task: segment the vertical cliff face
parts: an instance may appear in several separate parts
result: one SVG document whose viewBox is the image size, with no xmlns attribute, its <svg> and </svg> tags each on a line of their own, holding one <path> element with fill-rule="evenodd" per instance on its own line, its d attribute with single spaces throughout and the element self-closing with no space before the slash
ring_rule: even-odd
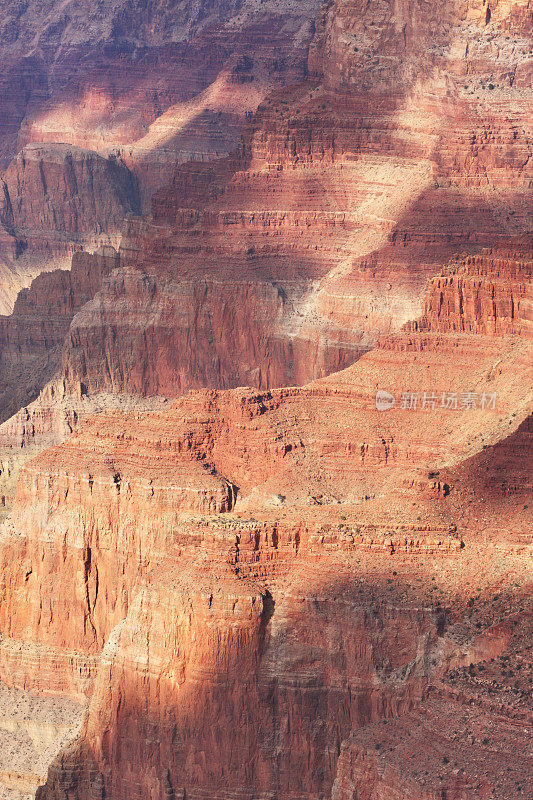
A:
<svg viewBox="0 0 533 800">
<path fill-rule="evenodd" d="M 237 144 L 245 119 L 273 87 L 301 80 L 305 76 L 307 52 L 319 0 L 299 0 L 288 8 L 274 0 L 256 6 L 255 2 L 190 3 L 179 0 L 152 0 L 141 3 L 125 0 L 93 6 L 53 0 L 37 4 L 10 0 L 3 4 L 0 22 L 0 98 L 3 116 L 0 122 L 0 171 L 7 170 L 8 196 L 0 220 L 8 229 L 0 235 L 0 311 L 10 311 L 17 292 L 43 270 L 68 267 L 68 256 L 82 244 L 97 246 L 119 232 L 124 214 L 141 206 L 147 210 L 152 193 L 166 182 L 174 164 L 192 159 L 208 160 L 229 153 Z M 23 231 L 4 220 L 11 215 L 10 204 L 18 213 Z"/>
<path fill-rule="evenodd" d="M 12 314 L 0 317 L 0 420 L 4 421 L 37 397 L 40 391 L 59 369 L 63 345 L 71 321 L 76 311 L 86 304 L 98 290 L 105 275 L 118 266 L 118 254 L 111 248 L 104 248 L 93 255 L 86 253 L 73 254 L 71 271 L 59 270 L 41 275 L 34 280 L 29 288 L 19 292 Z"/>
<path fill-rule="evenodd" d="M 290 588 L 280 610 L 269 595 L 260 595 L 255 587 L 226 580 L 223 588 L 196 574 L 194 568 L 184 575 L 171 574 L 138 593 L 131 615 L 113 634 L 104 653 L 87 723 L 85 741 L 80 751 L 67 753 L 54 766 L 46 789 L 40 791 L 38 797 L 54 797 L 67 790 L 63 768 L 71 764 L 71 788 L 78 797 L 91 797 L 97 785 L 113 797 L 130 797 L 139 791 L 155 797 L 210 794 L 214 797 L 235 793 L 317 796 L 329 782 L 339 741 L 351 726 L 392 713 L 394 708 L 409 708 L 417 694 L 416 665 L 395 699 L 390 698 L 390 688 L 406 662 L 424 658 L 415 643 L 422 634 L 429 653 L 436 634 L 431 612 L 385 612 L 372 614 L 350 602 L 349 589 L 345 589 L 345 604 L 320 602 Z M 391 664 L 385 656 L 396 625 L 403 626 L 402 647 Z M 148 696 L 154 698 L 148 717 L 139 713 Z M 106 776 L 94 772 L 103 760 L 110 768 Z M 159 633 L 155 639 L 145 637 L 146 625 Z M 162 662 L 164 677 L 154 673 L 152 665 Z M 164 743 L 157 740 L 162 726 L 168 733 Z M 137 764 L 145 764 L 144 775 L 139 779 Z M 139 657 L 146 667 L 139 671 Z M 233 724 L 237 713 L 241 724 Z"/>
<path fill-rule="evenodd" d="M 445 273 L 430 282 L 422 319 L 411 326 L 419 330 L 458 331 L 492 334 L 516 334 L 531 338 L 533 331 L 533 298 L 531 291 L 532 264 L 514 251 L 486 251 L 479 255 L 459 260 L 449 266 Z"/>
<path fill-rule="evenodd" d="M 140 792 L 156 798 L 278 794 L 345 798 L 357 791 L 371 798 L 412 790 L 413 796 L 431 800 L 444 790 L 463 800 L 492 785 L 498 797 L 520 797 L 512 774 L 503 780 L 488 772 L 480 789 L 474 774 L 487 756 L 482 741 L 470 760 L 460 760 L 463 732 L 427 746 L 411 770 L 398 770 L 402 752 L 415 753 L 442 716 L 458 727 L 466 695 L 473 731 L 481 730 L 488 710 L 481 686 L 459 686 L 469 665 L 504 658 L 522 658 L 523 595 L 528 572 L 522 541 L 504 527 L 509 513 L 524 514 L 526 486 L 504 502 L 507 487 L 493 478 L 504 471 L 510 483 L 519 481 L 507 455 L 525 437 L 531 400 L 528 384 L 515 378 L 530 366 L 531 343 L 517 331 L 465 332 L 441 324 L 453 306 L 444 303 L 441 318 L 429 317 L 425 328 L 387 337 L 349 369 L 301 388 L 193 392 L 157 414 L 106 414 L 87 421 L 63 444 L 44 453 L 21 470 L 13 515 L 3 526 L 1 540 L 2 577 L 0 615 L 3 680 L 43 689 L 48 686 L 91 697 L 81 738 L 56 759 L 38 798 L 128 798 Z M 502 753 L 517 730 L 522 694 L 508 693 L 505 676 L 495 674 L 488 685 L 504 695 L 495 732 Z M 376 407 L 376 389 L 393 387 L 398 401 L 385 412 Z M 507 264 L 511 290 L 517 265 Z M 458 395 L 457 408 L 446 404 L 449 393 Z M 446 766 L 435 775 L 437 760 L 447 757 Z M 408 407 L 399 394 L 419 399 Z M 497 305 L 503 324 L 508 311 Z M 480 577 L 480 558 L 488 565 Z"/>
<path fill-rule="evenodd" d="M 25 235 L 41 236 L 44 240 L 48 234 L 61 233 L 66 240 L 86 235 L 115 234 L 120 232 L 125 215 L 139 209 L 135 183 L 127 168 L 114 158 L 106 159 L 77 147 L 55 144 L 51 145 L 29 145 L 20 152 L 8 167 L 3 176 L 4 202 L 0 215 L 21 237 Z"/>
<path fill-rule="evenodd" d="M 531 180 L 531 130 L 527 112 L 531 96 L 526 43 L 528 4 L 499 5 L 487 24 L 482 4 L 373 3 L 330 3 L 323 7 L 309 57 L 311 79 L 303 84 L 273 93 L 259 108 L 235 156 L 209 165 L 185 165 L 177 169 L 170 185 L 153 196 L 151 217 L 128 225 L 123 242 L 124 278 L 105 285 L 95 305 L 74 321 L 65 361 L 68 380 L 94 388 L 176 394 L 203 383 L 227 387 L 250 382 L 263 388 L 308 380 L 353 362 L 381 336 L 418 317 L 424 284 L 457 252 L 475 253 L 496 245 L 524 248 Z M 209 339 L 217 358 L 207 365 L 199 356 Z M 131 368 L 129 354 L 137 353 L 152 375 Z M 104 376 L 94 367 L 104 359 L 108 366 Z"/>
<path fill-rule="evenodd" d="M 50 145 L 29 145 L 21 151 L 8 167 L 3 176 L 0 199 L 0 219 L 3 233 L 0 239 L 0 259 L 5 266 L 5 273 L 0 292 L 0 307 L 7 313 L 11 312 L 18 292 L 30 285 L 32 279 L 43 272 L 54 272 L 59 268 L 70 269 L 73 254 L 84 246 L 93 248 L 110 243 L 117 243 L 126 215 L 139 210 L 139 196 L 135 179 L 120 159 L 104 158 L 93 152 L 70 146 L 54 144 Z M 58 308 L 70 303 L 67 285 L 56 287 Z"/>
<path fill-rule="evenodd" d="M 181 280 L 163 285 L 149 272 L 126 268 L 112 276 L 98 295 L 75 316 L 68 334 L 63 364 L 65 381 L 73 388 L 81 384 L 90 393 L 101 391 L 133 392 L 142 395 L 160 394 L 173 397 L 191 388 L 206 386 L 229 387 L 242 385 L 275 386 L 299 383 L 344 367 L 366 349 L 365 343 L 342 342 L 338 345 L 331 336 L 317 342 L 296 338 L 290 341 L 280 329 L 284 318 L 295 300 L 270 282 L 232 278 L 228 280 L 212 278 Z"/>
</svg>

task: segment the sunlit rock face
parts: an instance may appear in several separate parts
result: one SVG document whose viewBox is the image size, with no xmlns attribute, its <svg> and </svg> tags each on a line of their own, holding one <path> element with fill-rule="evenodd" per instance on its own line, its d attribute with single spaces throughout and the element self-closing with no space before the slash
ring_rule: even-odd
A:
<svg viewBox="0 0 533 800">
<path fill-rule="evenodd" d="M 39 800 L 512 800 L 533 796 L 530 764 L 531 604 L 532 282 L 530 1 L 329 0 L 326 4 L 115 2 L 6 4 L 2 44 L 11 59 L 1 90 L 9 113 L 0 122 L 6 167 L 0 194 L 0 251 L 6 284 L 22 275 L 29 250 L 51 254 L 47 269 L 96 236 L 97 252 L 74 253 L 71 266 L 38 276 L 0 320 L 0 702 L 14 698 L 26 715 L 14 738 L 7 736 L 23 715 L 1 716 L 0 791 L 34 792 Z"/>
<path fill-rule="evenodd" d="M 149 207 L 150 195 L 164 183 L 176 162 L 217 157 L 229 152 L 237 145 L 244 121 L 273 87 L 302 80 L 307 70 L 307 48 L 312 37 L 319 0 L 299 0 L 288 7 L 276 0 L 265 2 L 231 0 L 212 3 L 191 3 L 180 0 L 123 1 L 99 4 L 68 2 L 23 3 L 7 0 L 0 16 L 0 170 L 18 185 L 9 184 L 0 221 L 0 312 L 11 311 L 17 292 L 42 271 L 68 267 L 72 251 L 117 243 L 124 214 Z M 82 161 L 86 180 L 95 175 L 94 189 L 77 176 L 76 200 L 72 197 L 73 175 Z M 9 203 L 30 226 L 13 227 Z M 66 189 L 67 203 L 54 190 Z M 43 146 L 26 149 L 34 142 Z M 34 166 L 43 173 L 42 181 Z"/>
<path fill-rule="evenodd" d="M 65 356 L 67 379 L 92 391 L 108 390 L 177 395 L 191 387 L 253 385 L 263 388 L 302 383 L 353 363 L 381 337 L 420 317 L 424 287 L 455 255 L 502 247 L 521 252 L 529 246 L 532 136 L 529 108 L 532 96 L 527 40 L 530 12 L 523 3 L 495 6 L 489 23 L 481 5 L 454 3 L 341 3 L 326 4 L 319 14 L 309 56 L 309 80 L 273 93 L 262 103 L 245 132 L 239 149 L 230 157 L 207 164 L 183 164 L 175 170 L 171 183 L 153 195 L 151 216 L 128 220 L 120 250 L 124 271 L 107 281 L 92 306 L 87 306 L 73 322 Z M 98 368 L 103 358 L 108 366 L 104 373 Z M 484 304 L 491 302 L 489 283 Z M 525 297 L 521 313 L 529 314 Z"/>
</svg>

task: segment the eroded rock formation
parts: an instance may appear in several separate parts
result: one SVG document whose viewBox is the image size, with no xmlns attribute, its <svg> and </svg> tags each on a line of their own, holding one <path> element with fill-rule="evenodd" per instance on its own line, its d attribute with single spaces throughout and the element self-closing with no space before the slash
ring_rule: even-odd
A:
<svg viewBox="0 0 533 800">
<path fill-rule="evenodd" d="M 182 164 L 153 199 L 151 216 L 128 219 L 120 252 L 77 256 L 71 273 L 54 273 L 37 280 L 2 324 L 6 364 L 40 365 L 43 382 L 55 371 L 65 335 L 60 372 L 35 401 L 0 426 L 0 445 L 39 454 L 19 464 L 14 508 L 0 528 L 0 679 L 11 688 L 66 695 L 88 706 L 80 735 L 55 758 L 37 800 L 215 800 L 265 798 L 319 800 L 517 800 L 533 792 L 525 746 L 530 738 L 531 611 L 531 295 L 529 63 L 526 50 L 531 14 L 530 2 L 331 2 L 321 10 L 309 58 L 309 79 L 264 100 L 234 153 L 213 163 Z M 60 314 L 48 305 L 52 285 Z"/>
<path fill-rule="evenodd" d="M 230 152 L 238 142 L 244 120 L 272 88 L 301 80 L 306 73 L 306 57 L 319 0 L 298 0 L 287 7 L 277 1 L 234 0 L 192 4 L 183 0 L 122 0 L 95 6 L 51 0 L 41 3 L 6 0 L 0 19 L 0 110 L 0 172 L 7 170 L 12 205 L 33 232 L 0 228 L 0 311 L 10 312 L 18 290 L 43 270 L 68 267 L 68 256 L 82 244 L 90 247 L 109 242 L 127 209 L 148 208 L 152 191 L 165 183 L 176 162 L 217 157 Z"/>
<path fill-rule="evenodd" d="M 0 754 L 0 797 L 4 800 L 23 800 L 34 795 L 37 788 L 45 779 L 48 766 L 59 750 L 70 742 L 79 732 L 84 707 L 68 698 L 55 698 L 45 697 L 0 685 L 0 707 L 1 711 L 0 732 L 1 749 Z"/>
<path fill-rule="evenodd" d="M 291 383 L 301 383 L 352 363 L 382 335 L 418 318 L 424 287 L 456 253 L 475 254 L 485 247 L 523 250 L 530 227 L 528 200 L 531 184 L 530 70 L 526 45 L 530 11 L 523 2 L 495 9 L 488 26 L 481 4 L 363 3 L 327 3 L 319 20 L 309 59 L 310 78 L 300 85 L 273 93 L 260 106 L 236 154 L 213 164 L 184 164 L 176 170 L 171 184 L 153 196 L 151 217 L 128 223 L 122 245 L 124 275 L 105 284 L 93 307 L 85 309 L 72 325 L 66 368 L 69 379 L 95 390 L 175 394 L 203 385 L 229 387 L 245 383 L 264 388 Z M 207 342 L 213 359 L 203 356 Z"/>
<path fill-rule="evenodd" d="M 433 694 L 454 671 L 514 652 L 509 604 L 520 621 L 519 595 L 529 569 L 515 539 L 502 533 L 505 487 L 489 496 L 483 514 L 465 501 L 471 469 L 461 466 L 467 458 L 485 458 L 488 470 L 499 470 L 494 455 L 502 438 L 523 435 L 520 424 L 532 406 L 528 385 L 514 377 L 530 367 L 531 345 L 525 336 L 493 336 L 437 329 L 390 335 L 349 369 L 301 388 L 268 391 L 194 392 L 163 412 L 104 415 L 85 422 L 65 443 L 40 455 L 21 470 L 14 512 L 2 531 L 3 599 L 0 609 L 4 679 L 42 690 L 49 686 L 92 697 L 80 741 L 60 755 L 39 798 L 152 796 L 225 797 L 229 794 L 350 797 L 349 791 L 405 791 L 404 780 L 426 800 L 440 780 L 461 799 L 480 789 L 473 776 L 478 757 L 463 763 L 461 778 L 397 775 L 393 738 L 403 725 L 416 727 L 417 714 L 435 720 Z M 420 400 L 414 407 L 400 402 L 386 412 L 375 407 L 376 388 L 389 386 Z M 479 623 L 469 618 L 469 599 L 478 587 L 489 600 L 497 585 L 504 602 L 488 606 Z M 517 728 L 508 701 L 503 711 L 501 748 Z M 390 757 L 373 746 L 372 726 L 390 719 L 383 731 Z M 487 775 L 483 786 L 501 787 L 495 797 L 515 786 L 514 772 L 501 783 Z M 461 712 L 461 698 L 453 695 L 444 710 L 454 720 Z M 517 508 L 524 504 L 526 485 L 511 498 Z M 446 360 L 453 355 L 456 371 L 452 383 Z M 482 578 L 477 565 L 494 553 Z M 469 711 L 480 727 L 485 711 Z M 458 408 L 446 404 L 455 391 Z M 506 554 L 505 570 L 495 553 Z M 497 406 L 481 400 L 495 395 Z"/>
<path fill-rule="evenodd" d="M 150 135 L 152 149 L 165 145 L 174 162 L 180 150 L 212 157 L 218 147 L 225 151 L 228 142 L 235 141 L 244 109 L 253 109 L 261 96 L 273 85 L 301 80 L 318 1 L 299 0 L 287 8 L 271 0 L 258 7 L 253 3 L 230 0 L 193 4 L 178 0 L 121 1 L 96 7 L 47 0 L 39 6 L 8 0 L 2 13 L 2 61 L 7 67 L 2 87 L 2 99 L 7 110 L 0 133 L 2 152 L 12 158 L 17 142 L 40 141 L 65 142 L 95 149 L 131 145 Z M 202 101 L 202 92 L 212 86 L 215 97 Z M 163 114 L 156 131 L 150 127 Z"/>
<path fill-rule="evenodd" d="M 37 285 L 45 286 L 52 293 L 59 309 L 70 304 L 70 279 L 66 277 L 52 289 L 60 268 L 63 273 L 71 267 L 73 256 L 85 246 L 93 249 L 113 243 L 117 245 L 125 216 L 140 209 L 136 181 L 125 165 L 115 158 L 103 158 L 95 153 L 70 146 L 56 145 L 30 145 L 22 150 L 5 171 L 2 182 L 3 196 L 0 201 L 0 229 L 4 231 L 4 246 L 0 252 L 9 279 L 0 286 L 0 308 L 18 317 L 22 300 L 28 293 L 18 291 L 28 287 L 33 278 L 50 271 L 56 275 L 37 283 L 30 291 L 35 293 Z M 19 308 L 12 309 L 14 297 Z M 93 294 L 100 284 L 96 280 Z"/>
</svg>

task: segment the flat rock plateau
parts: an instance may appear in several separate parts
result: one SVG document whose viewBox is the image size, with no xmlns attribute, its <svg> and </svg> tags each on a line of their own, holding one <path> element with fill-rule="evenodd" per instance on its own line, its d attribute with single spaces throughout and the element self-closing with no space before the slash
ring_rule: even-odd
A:
<svg viewBox="0 0 533 800">
<path fill-rule="evenodd" d="M 533 69 L 531 0 L 106 0 L 5 0 L 0 11 L 0 770 L 0 800 L 526 800 L 533 797 L 533 558 Z"/>
</svg>

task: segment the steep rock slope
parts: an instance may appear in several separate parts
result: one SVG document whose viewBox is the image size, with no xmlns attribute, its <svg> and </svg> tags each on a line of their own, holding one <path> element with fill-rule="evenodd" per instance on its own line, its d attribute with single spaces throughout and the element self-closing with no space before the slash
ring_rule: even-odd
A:
<svg viewBox="0 0 533 800">
<path fill-rule="evenodd" d="M 126 166 L 115 158 L 103 158 L 93 152 L 70 146 L 54 144 L 50 145 L 29 145 L 21 151 L 8 167 L 1 182 L 0 223 L 4 232 L 2 249 L 0 254 L 7 280 L 0 284 L 0 308 L 7 313 L 12 312 L 14 301 L 21 289 L 27 288 L 33 278 L 44 272 L 54 272 L 59 268 L 70 269 L 73 254 L 85 247 L 93 249 L 113 243 L 117 245 L 125 216 L 140 209 L 136 181 Z M 55 290 L 61 293 L 57 303 L 69 304 L 68 287 L 63 288 L 57 286 Z M 47 285 L 46 278 L 41 286 Z"/>
<path fill-rule="evenodd" d="M 58 270 L 40 275 L 32 283 L 30 287 L 19 292 L 12 314 L 0 317 L 0 418 L 2 422 L 35 399 L 45 384 L 55 375 L 61 363 L 62 347 L 74 314 L 91 299 L 100 287 L 104 276 L 118 266 L 118 256 L 115 249 L 103 248 L 92 255 L 84 252 L 73 254 L 71 270 Z"/>
<path fill-rule="evenodd" d="M 60 749 L 69 743 L 79 732 L 83 707 L 68 698 L 48 698 L 14 689 L 0 686 L 0 706 L 1 710 L 0 735 L 1 748 L 0 755 L 0 797 L 4 800 L 25 800 L 32 796 L 45 777 L 48 765 Z"/>
<path fill-rule="evenodd" d="M 261 796 L 306 797 L 394 796 L 408 789 L 424 800 L 453 789 L 461 800 L 480 796 L 475 772 L 487 757 L 484 742 L 478 742 L 472 759 L 460 762 L 461 736 L 416 755 L 421 728 L 430 731 L 442 714 L 456 727 L 467 712 L 475 736 L 489 713 L 482 686 L 457 687 L 477 662 L 490 672 L 500 708 L 493 732 L 501 752 L 508 752 L 510 737 L 527 736 L 523 689 L 514 687 L 500 667 L 507 659 L 524 659 L 527 585 L 531 578 L 526 539 L 506 528 L 510 506 L 526 531 L 527 486 L 520 483 L 520 457 L 513 447 L 527 435 L 532 399 L 525 376 L 531 368 L 531 341 L 494 324 L 492 334 L 433 329 L 430 316 L 424 330 L 390 335 L 349 369 L 301 388 L 192 392 L 164 412 L 103 415 L 85 422 L 65 443 L 42 454 L 20 472 L 15 510 L 2 530 L 1 668 L 5 682 L 91 697 L 81 737 L 58 757 L 38 798 Z M 504 779 L 489 772 L 481 789 L 499 800 L 522 796 L 514 777 L 519 767 Z M 376 407 L 376 391 L 391 389 L 398 401 L 386 411 Z M 442 752 L 463 775 L 457 779 L 446 764 L 437 777 L 429 772 Z M 398 771 L 397 747 L 419 759 L 411 771 Z M 517 489 L 509 496 L 503 474 Z M 496 307 L 506 320 L 505 304 Z"/>
<path fill-rule="evenodd" d="M 0 15 L 0 171 L 7 170 L 7 204 L 18 210 L 24 230 L 0 227 L 0 311 L 10 311 L 17 291 L 43 270 L 66 266 L 69 253 L 84 243 L 88 246 L 108 243 L 120 227 L 125 211 L 148 206 L 152 192 L 166 182 L 175 163 L 193 158 L 209 159 L 228 153 L 236 146 L 245 119 L 273 87 L 301 80 L 305 74 L 307 53 L 319 0 L 299 0 L 290 3 L 225 0 L 192 4 L 183 0 L 124 0 L 95 4 L 49 0 L 45 2 L 6 0 Z M 65 187 L 65 198 L 56 191 Z"/>
<path fill-rule="evenodd" d="M 501 249 L 496 251 L 483 251 L 476 256 L 457 259 L 448 266 L 442 275 L 432 279 L 429 285 L 422 319 L 409 326 L 414 330 L 460 331 L 488 334 L 519 334 L 531 339 L 533 335 L 533 300 L 531 280 L 533 273 L 533 263 L 519 253 Z"/>
<path fill-rule="evenodd" d="M 29 145 L 18 154 L 4 173 L 4 204 L 0 212 L 4 222 L 18 232 L 20 236 L 49 236 L 60 233 L 68 240 L 82 235 L 115 234 L 120 232 L 125 214 L 138 210 L 134 181 L 126 167 L 114 158 L 106 159 L 77 147 L 56 144 L 52 145 Z M 30 242 L 35 249 L 39 245 Z"/>
<path fill-rule="evenodd" d="M 422 288 L 456 252 L 474 253 L 497 244 L 519 250 L 529 242 L 531 182 L 531 76 L 527 37 L 531 14 L 528 2 L 500 4 L 487 20 L 487 8 L 479 3 L 331 3 L 323 8 L 309 57 L 311 78 L 301 85 L 272 94 L 259 108 L 237 154 L 212 165 L 186 164 L 178 168 L 170 186 L 154 194 L 151 218 L 128 223 L 122 247 L 124 275 L 107 283 L 93 303 L 73 322 L 67 358 L 68 379 L 94 390 L 176 394 L 203 385 L 229 387 L 245 383 L 264 388 L 309 380 L 348 365 L 374 344 L 378 337 L 419 316 Z"/>
</svg>

